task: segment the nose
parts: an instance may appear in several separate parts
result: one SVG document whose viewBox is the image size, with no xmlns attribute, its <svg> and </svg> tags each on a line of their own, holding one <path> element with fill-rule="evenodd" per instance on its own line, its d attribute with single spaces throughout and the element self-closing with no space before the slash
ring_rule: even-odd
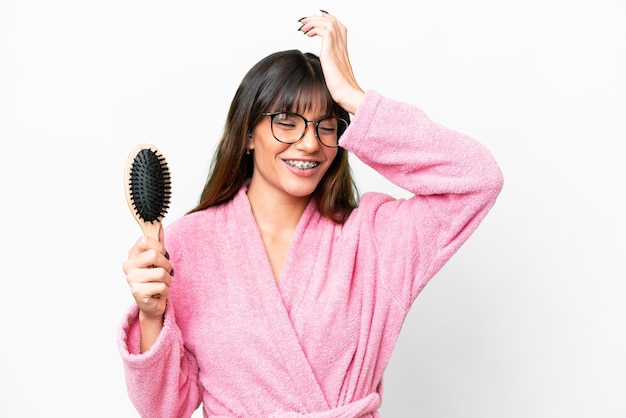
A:
<svg viewBox="0 0 626 418">
<path fill-rule="evenodd" d="M 297 148 L 309 153 L 314 152 L 318 150 L 321 144 L 320 144 L 318 139 L 315 134 L 315 125 L 311 123 L 308 123 L 305 129 L 304 135 L 301 140 L 296 143 Z"/>
</svg>

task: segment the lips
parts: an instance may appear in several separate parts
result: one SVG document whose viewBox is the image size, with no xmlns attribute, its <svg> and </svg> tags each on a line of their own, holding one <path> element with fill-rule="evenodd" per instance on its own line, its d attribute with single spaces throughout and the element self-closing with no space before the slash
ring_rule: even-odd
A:
<svg viewBox="0 0 626 418">
<path fill-rule="evenodd" d="M 307 170 L 312 169 L 318 166 L 319 162 L 315 161 L 293 160 L 283 160 L 286 164 L 298 170 Z"/>
</svg>

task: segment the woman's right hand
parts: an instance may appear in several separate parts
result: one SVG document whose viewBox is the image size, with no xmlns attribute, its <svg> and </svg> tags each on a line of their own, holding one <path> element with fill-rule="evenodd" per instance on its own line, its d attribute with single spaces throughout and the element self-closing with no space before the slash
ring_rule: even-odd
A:
<svg viewBox="0 0 626 418">
<path fill-rule="evenodd" d="M 122 267 L 133 296 L 140 311 L 140 321 L 145 321 L 162 323 L 172 277 L 172 267 L 163 242 L 163 233 L 161 229 L 161 237 L 160 241 L 144 236 L 140 237 L 128 252 L 128 259 L 124 262 Z"/>
</svg>

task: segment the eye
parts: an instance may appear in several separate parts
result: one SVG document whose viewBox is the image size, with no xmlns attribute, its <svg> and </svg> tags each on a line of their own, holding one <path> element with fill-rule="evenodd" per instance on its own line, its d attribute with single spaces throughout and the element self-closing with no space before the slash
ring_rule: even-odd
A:
<svg viewBox="0 0 626 418">
<path fill-rule="evenodd" d="M 276 126 L 282 129 L 288 130 L 297 128 L 299 123 L 301 124 L 301 121 L 299 122 L 297 117 L 286 114 L 279 114 L 274 117 L 274 122 Z"/>
<path fill-rule="evenodd" d="M 337 131 L 337 120 L 333 118 L 329 119 L 321 120 L 318 126 L 318 130 L 320 134 L 335 134 Z"/>
<path fill-rule="evenodd" d="M 276 123 L 280 128 L 285 129 L 294 129 L 295 127 L 295 123 L 291 121 L 285 120 L 280 120 L 276 121 Z"/>
</svg>

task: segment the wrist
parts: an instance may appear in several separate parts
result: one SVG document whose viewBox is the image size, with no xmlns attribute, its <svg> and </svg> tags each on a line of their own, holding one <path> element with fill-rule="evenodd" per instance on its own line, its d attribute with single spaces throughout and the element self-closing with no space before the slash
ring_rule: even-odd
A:
<svg viewBox="0 0 626 418">
<path fill-rule="evenodd" d="M 146 312 L 140 310 L 139 313 L 139 321 L 142 327 L 145 326 L 152 326 L 157 325 L 162 326 L 164 322 L 164 313 L 160 315 L 149 315 L 145 313 Z"/>
<path fill-rule="evenodd" d="M 365 96 L 365 92 L 359 89 L 354 89 L 344 94 L 342 101 L 337 103 L 350 114 L 355 115 L 359 107 Z"/>
</svg>

